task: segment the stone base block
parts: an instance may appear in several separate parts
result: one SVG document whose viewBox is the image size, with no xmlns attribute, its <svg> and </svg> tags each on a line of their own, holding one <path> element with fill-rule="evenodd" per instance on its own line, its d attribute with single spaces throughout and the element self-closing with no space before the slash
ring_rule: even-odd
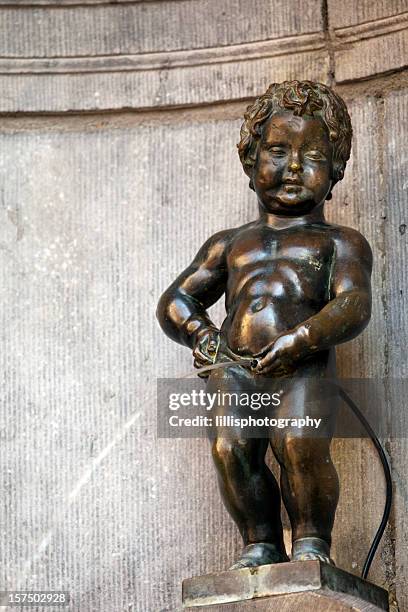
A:
<svg viewBox="0 0 408 612">
<path fill-rule="evenodd" d="M 199 608 L 222 612 L 293 612 L 297 611 L 330 612 L 375 612 L 389 610 L 387 591 L 373 584 L 347 572 L 319 561 L 302 561 L 226 571 L 183 580 L 183 608 L 189 610 Z"/>
</svg>

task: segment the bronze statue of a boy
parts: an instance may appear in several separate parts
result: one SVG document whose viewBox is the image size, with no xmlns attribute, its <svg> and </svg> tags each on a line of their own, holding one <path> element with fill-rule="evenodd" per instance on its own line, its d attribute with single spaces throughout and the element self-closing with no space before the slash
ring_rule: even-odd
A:
<svg viewBox="0 0 408 612">
<path fill-rule="evenodd" d="M 308 81 L 291 81 L 273 85 L 247 109 L 238 147 L 242 165 L 258 198 L 259 218 L 241 227 L 218 232 L 206 241 L 191 264 L 178 277 L 161 297 L 158 308 L 158 319 L 163 329 L 170 338 L 192 349 L 197 367 L 213 363 L 215 349 L 224 358 L 233 359 L 235 355 L 257 358 L 257 366 L 252 369 L 240 365 L 211 372 L 208 384 L 236 391 L 260 379 L 272 381 L 290 375 L 298 381 L 298 392 L 276 410 L 282 414 L 299 416 L 310 412 L 310 399 L 305 381 L 314 377 L 333 377 L 335 373 L 335 345 L 352 339 L 362 331 L 369 321 L 371 308 L 370 280 L 372 264 L 371 250 L 363 236 L 353 229 L 327 223 L 323 211 L 325 200 L 330 199 L 334 185 L 342 179 L 350 153 L 352 132 L 349 115 L 342 99 L 325 85 Z M 221 428 L 213 442 L 213 454 L 224 503 L 240 530 L 245 548 L 233 568 L 288 561 L 283 541 L 280 493 L 288 513 L 292 529 L 292 560 L 319 559 L 330 563 L 331 535 L 339 492 L 338 477 L 330 456 L 330 427 L 326 435 L 316 438 L 288 431 L 266 439 L 246 439 L 239 430 Z M 226 317 L 219 331 L 205 312 L 224 292 L 226 296 Z M 269 442 L 281 468 L 280 487 L 264 461 Z M 317 412 L 330 417 L 330 402 L 322 396 L 314 402 Z"/>
</svg>

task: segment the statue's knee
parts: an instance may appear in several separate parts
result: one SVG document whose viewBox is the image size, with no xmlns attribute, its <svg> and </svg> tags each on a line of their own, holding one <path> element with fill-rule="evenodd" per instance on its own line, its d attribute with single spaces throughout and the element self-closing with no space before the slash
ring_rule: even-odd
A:
<svg viewBox="0 0 408 612">
<path fill-rule="evenodd" d="M 213 442 L 212 451 L 213 459 L 217 465 L 228 465 L 241 463 L 245 463 L 249 460 L 250 450 L 250 440 L 242 439 L 236 439 L 218 438 Z"/>
</svg>

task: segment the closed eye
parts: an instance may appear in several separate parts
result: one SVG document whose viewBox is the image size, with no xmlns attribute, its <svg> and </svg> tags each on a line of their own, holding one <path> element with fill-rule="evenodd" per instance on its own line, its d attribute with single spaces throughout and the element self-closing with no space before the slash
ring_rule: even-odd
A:
<svg viewBox="0 0 408 612">
<path fill-rule="evenodd" d="M 305 151 L 304 156 L 307 158 L 316 161 L 322 161 L 327 160 L 326 156 L 321 152 L 317 150 L 316 150 Z"/>
<path fill-rule="evenodd" d="M 268 147 L 267 146 L 267 150 L 272 153 L 276 156 L 285 156 L 286 154 L 286 150 L 279 146 L 273 145 Z"/>
</svg>

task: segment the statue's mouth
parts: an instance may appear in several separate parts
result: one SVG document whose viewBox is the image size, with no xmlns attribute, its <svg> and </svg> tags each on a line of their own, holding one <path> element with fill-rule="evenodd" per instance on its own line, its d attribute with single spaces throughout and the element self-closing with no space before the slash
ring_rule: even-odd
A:
<svg viewBox="0 0 408 612">
<path fill-rule="evenodd" d="M 304 187 L 302 184 L 298 183 L 286 182 L 282 182 L 281 184 L 273 189 L 266 192 L 266 195 L 271 196 L 275 196 L 283 193 L 286 194 L 298 194 L 303 191 Z"/>
<path fill-rule="evenodd" d="M 298 179 L 300 178 L 291 177 L 287 177 L 282 181 L 282 185 L 283 189 L 289 193 L 296 193 L 302 189 L 303 185 L 303 183 Z"/>
<path fill-rule="evenodd" d="M 302 185 L 298 184 L 291 183 L 287 182 L 289 183 L 284 183 L 282 184 L 283 190 L 287 193 L 299 193 L 302 189 Z"/>
</svg>

